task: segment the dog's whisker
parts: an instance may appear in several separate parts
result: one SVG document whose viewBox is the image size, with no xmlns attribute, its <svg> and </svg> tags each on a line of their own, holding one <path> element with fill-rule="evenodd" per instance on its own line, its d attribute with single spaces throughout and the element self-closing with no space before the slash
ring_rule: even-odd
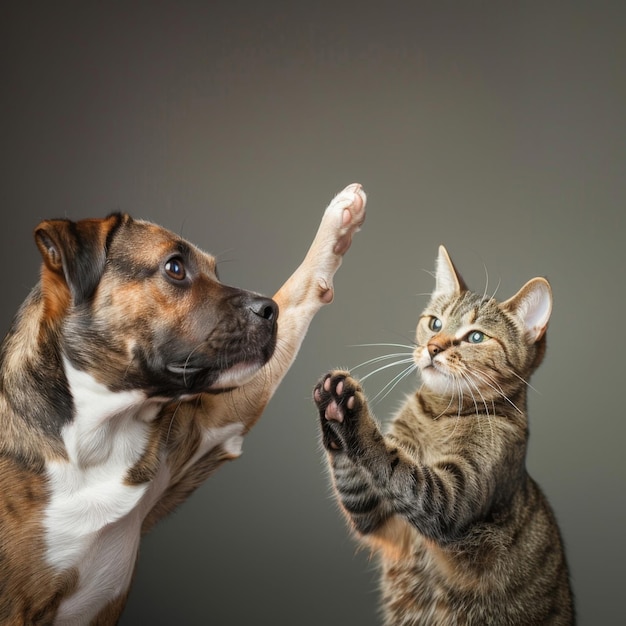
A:
<svg viewBox="0 0 626 626">
<path fill-rule="evenodd" d="M 200 344 L 197 346 L 190 352 L 185 360 L 183 367 L 183 383 L 186 388 L 188 386 L 187 379 L 187 368 L 189 364 L 191 358 L 194 353 L 195 352 L 201 349 L 202 345 Z"/>
</svg>

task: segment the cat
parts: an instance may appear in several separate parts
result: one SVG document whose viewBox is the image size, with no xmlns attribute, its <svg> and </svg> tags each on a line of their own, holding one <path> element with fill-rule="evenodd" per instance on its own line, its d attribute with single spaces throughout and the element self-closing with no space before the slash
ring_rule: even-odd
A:
<svg viewBox="0 0 626 626">
<path fill-rule="evenodd" d="M 563 542 L 555 517 L 541 490 L 526 471 L 525 462 L 528 436 L 527 395 L 528 380 L 545 355 L 547 325 L 552 309 L 552 289 L 545 278 L 532 278 L 511 298 L 503 302 L 469 291 L 444 247 L 440 246 L 436 266 L 434 292 L 418 322 L 413 360 L 423 386 L 406 400 L 383 435 L 360 384 L 348 371 L 335 370 L 322 377 L 312 392 L 320 417 L 322 444 L 326 451 L 337 499 L 356 536 L 379 556 L 381 568 L 381 612 L 386 626 L 575 624 L 575 608 Z"/>
</svg>

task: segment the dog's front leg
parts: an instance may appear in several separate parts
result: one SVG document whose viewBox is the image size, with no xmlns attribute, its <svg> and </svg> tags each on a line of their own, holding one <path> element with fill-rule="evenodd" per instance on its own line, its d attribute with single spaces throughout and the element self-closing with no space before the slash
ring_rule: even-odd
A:
<svg viewBox="0 0 626 626">
<path fill-rule="evenodd" d="M 279 307 L 278 328 L 276 346 L 272 357 L 253 379 L 241 387 L 220 395 L 203 396 L 202 402 L 194 404 L 195 422 L 201 421 L 203 428 L 212 428 L 216 426 L 235 422 L 242 429 L 237 435 L 244 435 L 258 419 L 296 357 L 311 321 L 319 309 L 333 300 L 333 278 L 351 244 L 353 234 L 358 231 L 365 218 L 366 195 L 359 184 L 351 184 L 333 198 L 324 213 L 316 235 L 302 263 L 273 297 Z M 231 456 L 236 456 L 234 445 Z"/>
<path fill-rule="evenodd" d="M 277 344 L 272 358 L 249 383 L 231 392 L 228 401 L 236 410 L 248 430 L 257 420 L 296 357 L 312 319 L 319 309 L 333 300 L 333 278 L 342 261 L 342 257 L 350 247 L 353 235 L 364 222 L 365 216 L 366 195 L 359 184 L 351 184 L 334 197 L 326 209 L 314 240 L 303 262 L 273 297 L 279 307 Z"/>
</svg>

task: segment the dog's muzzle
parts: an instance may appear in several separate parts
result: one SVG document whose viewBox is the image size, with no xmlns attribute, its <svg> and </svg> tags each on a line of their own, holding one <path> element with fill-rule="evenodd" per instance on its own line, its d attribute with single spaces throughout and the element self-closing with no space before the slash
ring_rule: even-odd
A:
<svg viewBox="0 0 626 626">
<path fill-rule="evenodd" d="M 192 326 L 203 328 L 205 337 L 201 340 L 181 341 L 170 337 L 163 349 L 159 349 L 161 365 L 156 368 L 166 372 L 169 380 L 164 386 L 171 387 L 181 393 L 219 392 L 239 386 L 247 382 L 273 355 L 276 339 L 278 312 L 278 306 L 272 299 L 233 289 L 220 305 L 214 305 L 201 314 Z M 197 337 L 196 331 L 191 334 Z"/>
</svg>

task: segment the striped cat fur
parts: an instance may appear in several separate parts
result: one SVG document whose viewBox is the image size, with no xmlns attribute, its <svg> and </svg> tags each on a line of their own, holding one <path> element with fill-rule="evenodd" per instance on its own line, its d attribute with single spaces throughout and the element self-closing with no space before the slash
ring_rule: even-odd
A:
<svg viewBox="0 0 626 626">
<path fill-rule="evenodd" d="M 530 376 L 543 360 L 552 301 L 550 283 L 538 277 L 525 284 L 516 295 L 504 302 L 469 291 L 444 247 L 439 247 L 435 290 L 417 325 L 417 341 L 412 357 L 424 385 L 406 400 L 383 435 L 359 383 L 348 371 L 334 370 L 322 378 L 313 391 L 319 411 L 323 445 L 326 450 L 337 499 L 358 540 L 371 548 L 380 558 L 383 622 L 388 626 L 575 624 L 575 612 L 569 574 L 560 531 L 550 506 L 536 482 L 528 475 L 525 464 L 528 438 L 527 397 Z"/>
</svg>

